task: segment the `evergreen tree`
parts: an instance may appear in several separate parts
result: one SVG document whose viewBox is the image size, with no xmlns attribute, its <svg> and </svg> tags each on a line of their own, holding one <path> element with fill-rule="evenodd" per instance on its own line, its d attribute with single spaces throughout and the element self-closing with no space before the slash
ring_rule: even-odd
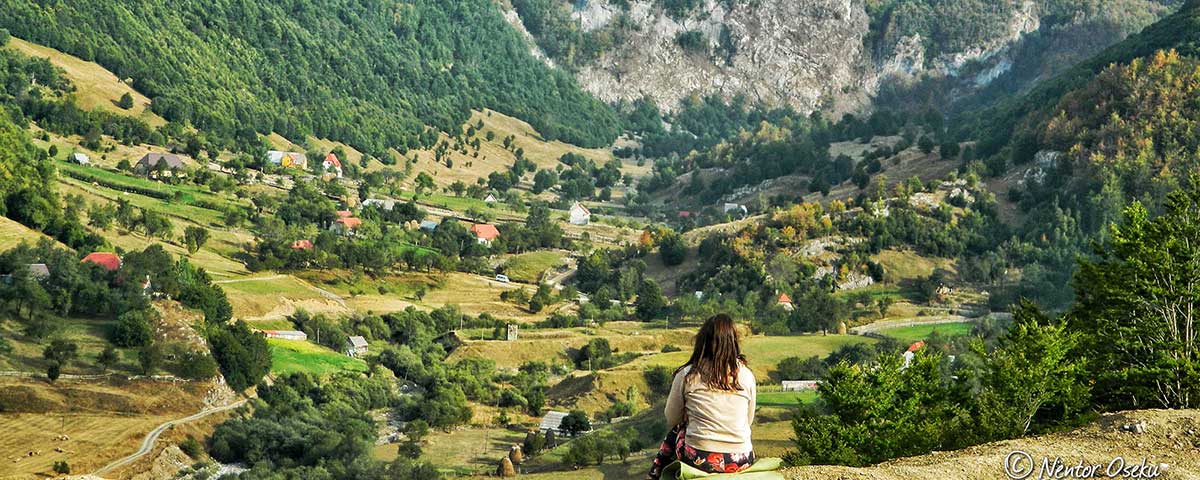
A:
<svg viewBox="0 0 1200 480">
<path fill-rule="evenodd" d="M 648 321 L 658 318 L 663 314 L 666 307 L 666 301 L 657 282 L 650 278 L 646 278 L 641 283 L 637 291 L 636 310 L 636 315 L 639 320 Z"/>
<path fill-rule="evenodd" d="M 1172 193 L 1161 216 L 1152 219 L 1146 208 L 1137 202 L 1126 209 L 1122 224 L 1110 228 L 1109 241 L 1099 247 L 1095 260 L 1083 260 L 1073 282 L 1077 297 L 1070 314 L 1072 329 L 1082 334 L 1083 343 L 1080 356 L 1089 359 L 1088 371 L 1096 381 L 1096 400 L 1109 408 L 1193 408 L 1200 404 L 1200 338 L 1193 333 L 1197 331 L 1196 313 L 1200 307 L 1200 265 L 1196 261 L 1200 256 L 1200 183 L 1195 176 L 1189 189 Z"/>
</svg>

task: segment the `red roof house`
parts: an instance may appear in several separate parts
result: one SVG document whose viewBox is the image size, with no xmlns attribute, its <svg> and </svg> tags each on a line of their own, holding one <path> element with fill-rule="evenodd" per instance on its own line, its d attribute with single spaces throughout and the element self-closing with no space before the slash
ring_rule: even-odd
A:
<svg viewBox="0 0 1200 480">
<path fill-rule="evenodd" d="M 312 241 L 305 239 L 300 239 L 302 240 L 297 240 L 292 244 L 290 248 L 297 250 L 309 250 L 314 248 Z"/>
<path fill-rule="evenodd" d="M 494 225 L 486 224 L 475 224 L 470 227 L 469 231 L 474 234 L 477 238 L 478 243 L 490 245 L 493 240 L 499 237 L 500 234 L 498 230 Z"/>
<path fill-rule="evenodd" d="M 331 230 L 342 235 L 353 235 L 355 229 L 361 226 L 362 220 L 355 217 L 343 217 L 338 219 L 331 225 Z"/>
<path fill-rule="evenodd" d="M 687 211 L 679 211 L 678 213 L 678 217 L 683 218 L 690 218 L 691 216 L 691 212 Z"/>
<path fill-rule="evenodd" d="M 909 346 L 907 350 L 907 352 L 915 352 L 919 350 L 925 346 L 925 342 L 923 341 L 917 341 Z"/>
<path fill-rule="evenodd" d="M 777 304 L 787 310 L 791 311 L 794 307 L 793 303 L 789 296 L 785 293 L 781 293 L 778 299 Z"/>
<path fill-rule="evenodd" d="M 93 263 L 102 267 L 109 271 L 117 271 L 121 266 L 122 262 L 120 258 L 117 254 L 109 252 L 93 252 L 84 257 L 81 261 L 81 263 Z"/>
<path fill-rule="evenodd" d="M 338 178 L 342 178 L 342 166 L 339 160 L 335 154 L 329 153 L 325 158 L 322 164 L 322 168 L 327 171 L 330 170 L 334 170 L 336 173 Z"/>
</svg>

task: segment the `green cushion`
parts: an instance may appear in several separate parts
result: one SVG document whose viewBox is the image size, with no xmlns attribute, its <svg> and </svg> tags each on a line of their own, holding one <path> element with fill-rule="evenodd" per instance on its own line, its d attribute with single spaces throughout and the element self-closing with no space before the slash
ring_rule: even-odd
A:
<svg viewBox="0 0 1200 480">
<path fill-rule="evenodd" d="M 746 470 L 732 474 L 706 473 L 689 465 L 681 463 L 677 461 L 668 466 L 664 471 L 664 478 L 678 478 L 682 480 L 702 479 L 707 480 L 735 479 L 744 480 L 785 480 L 784 476 L 777 471 L 782 465 L 782 458 L 759 458 Z"/>
</svg>

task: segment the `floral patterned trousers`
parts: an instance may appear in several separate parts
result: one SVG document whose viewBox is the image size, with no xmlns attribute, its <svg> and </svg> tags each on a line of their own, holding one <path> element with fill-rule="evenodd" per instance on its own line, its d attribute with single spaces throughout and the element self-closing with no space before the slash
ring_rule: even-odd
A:
<svg viewBox="0 0 1200 480">
<path fill-rule="evenodd" d="M 669 432 L 653 462 L 653 466 L 648 475 L 650 480 L 659 480 L 662 474 L 663 469 L 676 460 L 708 473 L 734 473 L 743 470 L 753 464 L 755 460 L 754 452 L 734 453 L 718 453 L 699 450 L 685 444 L 686 428 L 686 423 L 675 427 Z"/>
</svg>

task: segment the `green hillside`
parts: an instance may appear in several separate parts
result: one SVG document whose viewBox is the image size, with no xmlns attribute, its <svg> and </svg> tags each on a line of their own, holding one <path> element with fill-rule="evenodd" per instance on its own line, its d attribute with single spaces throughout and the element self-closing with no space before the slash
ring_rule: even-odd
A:
<svg viewBox="0 0 1200 480">
<path fill-rule="evenodd" d="M 1136 58 L 1149 56 L 1158 50 L 1176 49 L 1183 56 L 1195 56 L 1200 53 L 1200 1 L 1189 0 L 1180 10 L 1121 42 L 1106 49 L 1099 54 L 1075 66 L 1056 78 L 1038 84 L 1025 95 L 1008 99 L 991 108 L 967 116 L 970 121 L 962 123 L 964 130 L 980 140 L 980 157 L 998 153 L 1013 140 L 1014 128 L 1020 125 L 1043 119 L 1050 114 L 1052 108 L 1063 95 L 1070 91 L 1081 87 L 1110 65 L 1129 62 Z"/>
<path fill-rule="evenodd" d="M 550 69 L 530 55 L 529 48 L 489 0 L 411 0 L 252 2 L 170 0 L 89 1 L 50 4 L 21 0 L 3 0 L 0 26 L 16 36 L 96 62 L 128 80 L 151 100 L 153 111 L 171 121 L 190 122 L 208 134 L 210 142 L 252 144 L 257 134 L 277 132 L 292 140 L 312 136 L 341 141 L 380 158 L 392 147 L 402 150 L 432 143 L 437 135 L 423 133 L 426 125 L 455 133 L 474 109 L 490 108 L 528 121 L 547 137 L 588 146 L 607 144 L 617 135 L 618 122 L 612 110 L 583 93 L 567 74 Z"/>
</svg>

